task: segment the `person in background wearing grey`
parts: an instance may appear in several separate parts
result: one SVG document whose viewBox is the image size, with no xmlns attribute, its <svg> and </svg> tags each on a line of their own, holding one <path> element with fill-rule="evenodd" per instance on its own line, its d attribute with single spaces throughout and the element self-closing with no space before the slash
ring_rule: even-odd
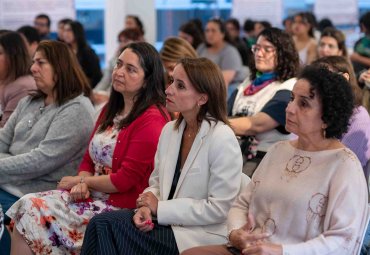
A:
<svg viewBox="0 0 370 255">
<path fill-rule="evenodd" d="M 50 190 L 56 187 L 58 181 L 64 176 L 73 175 L 81 161 L 89 140 L 94 124 L 93 119 L 94 109 L 89 99 L 83 95 L 88 87 L 88 82 L 75 57 L 66 44 L 55 41 L 42 41 L 36 51 L 31 68 L 32 74 L 36 82 L 37 90 L 31 95 L 22 99 L 4 127 L 0 131 L 0 203 L 5 211 L 24 194 L 35 192 Z M 7 215 L 5 221 L 9 220 Z M 4 245 L 0 244 L 2 250 Z"/>
<path fill-rule="evenodd" d="M 242 59 L 238 51 L 235 47 L 231 45 L 229 36 L 225 25 L 222 20 L 215 18 L 209 21 L 206 26 L 205 31 L 205 36 L 206 42 L 201 44 L 197 49 L 198 57 L 204 57 L 209 59 L 219 66 L 222 72 L 228 92 L 227 96 L 230 96 L 231 94 L 236 88 L 245 78 L 248 74 L 248 68 L 245 66 L 243 66 Z"/>
</svg>

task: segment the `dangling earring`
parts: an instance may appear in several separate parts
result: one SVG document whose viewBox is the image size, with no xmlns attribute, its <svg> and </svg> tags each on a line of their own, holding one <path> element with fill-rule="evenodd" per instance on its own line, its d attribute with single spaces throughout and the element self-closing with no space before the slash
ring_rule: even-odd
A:
<svg viewBox="0 0 370 255">
<path fill-rule="evenodd" d="M 324 128 L 322 129 L 323 133 L 323 137 L 326 138 L 326 129 Z"/>
</svg>

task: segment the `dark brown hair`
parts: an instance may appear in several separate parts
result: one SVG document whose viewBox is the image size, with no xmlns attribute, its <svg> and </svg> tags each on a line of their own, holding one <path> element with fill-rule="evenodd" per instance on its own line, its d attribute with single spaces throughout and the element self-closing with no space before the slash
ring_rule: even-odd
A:
<svg viewBox="0 0 370 255">
<path fill-rule="evenodd" d="M 130 18 L 134 20 L 141 34 L 141 36 L 144 36 L 145 32 L 143 23 L 139 17 L 135 15 L 128 15 L 127 14 L 126 19 Z"/>
<path fill-rule="evenodd" d="M 55 80 L 55 85 L 53 89 L 55 93 L 55 100 L 57 105 L 61 105 L 83 93 L 87 96 L 89 96 L 91 91 L 88 81 L 79 64 L 75 55 L 66 44 L 58 41 L 44 40 L 46 41 L 41 41 L 36 50 L 36 52 L 41 52 L 53 68 Z M 44 97 L 46 96 L 42 91 L 38 90 L 36 94 L 34 94 L 34 98 Z"/>
<path fill-rule="evenodd" d="M 314 29 L 316 25 L 315 23 L 314 16 L 308 12 L 301 12 L 294 15 L 293 22 L 295 17 L 301 17 L 302 21 L 310 26 L 310 28 L 308 32 L 308 34 L 311 38 L 315 38 L 314 35 Z"/>
<path fill-rule="evenodd" d="M 277 75 L 277 80 L 282 82 L 287 80 L 296 76 L 299 70 L 299 57 L 293 41 L 291 36 L 287 33 L 277 28 L 266 28 L 258 35 L 257 39 L 262 36 L 273 45 L 276 49 L 276 55 L 277 63 L 275 71 Z M 250 67 L 251 72 L 250 76 L 250 80 L 254 80 L 256 77 L 257 70 L 255 66 L 254 57 L 252 62 L 251 60 Z"/>
<path fill-rule="evenodd" d="M 226 88 L 222 73 L 218 66 L 211 61 L 205 58 L 183 58 L 178 63 L 178 65 L 182 65 L 194 89 L 199 93 L 206 94 L 208 98 L 207 102 L 201 106 L 197 117 L 198 125 L 204 120 L 208 120 L 209 124 L 211 120 L 224 122 L 226 124 L 230 124 L 227 118 L 226 101 Z M 183 117 L 180 113 L 175 125 L 176 130 L 179 127 Z"/>
<path fill-rule="evenodd" d="M 136 95 L 134 99 L 134 104 L 130 113 L 118 124 L 118 128 L 126 127 L 138 117 L 149 107 L 153 105 L 156 105 L 166 119 L 167 117 L 163 110 L 165 103 L 165 96 L 164 91 L 165 83 L 163 66 L 159 54 L 153 46 L 145 42 L 135 42 L 137 43 L 132 43 L 126 46 L 123 50 L 130 49 L 138 56 L 140 65 L 144 71 L 144 82 L 145 84 Z M 124 108 L 125 104 L 123 94 L 112 89 L 105 113 L 102 118 L 100 127 L 99 128 L 99 132 L 103 132 L 107 128 L 113 125 L 113 120 L 118 112 L 119 114 Z"/>
<path fill-rule="evenodd" d="M 143 35 L 142 34 L 139 29 L 133 28 L 127 28 L 123 30 L 118 34 L 118 39 L 119 41 L 120 37 L 124 37 L 130 40 L 135 41 L 139 41 Z"/>
<path fill-rule="evenodd" d="M 4 52 L 6 56 L 7 67 L 7 71 L 6 80 L 11 82 L 24 75 L 30 74 L 30 70 L 31 60 L 29 55 L 25 44 L 21 36 L 16 32 L 6 31 L 0 34 L 0 44 L 3 48 Z"/>
<path fill-rule="evenodd" d="M 356 77 L 352 66 L 348 60 L 347 58 L 340 56 L 329 56 L 318 59 L 311 64 L 320 66 L 325 67 L 331 71 L 338 73 L 346 73 L 350 76 L 348 81 L 353 93 L 354 97 L 354 103 L 356 107 L 361 105 L 362 103 L 362 95 L 363 97 L 362 91 L 358 85 Z"/>
<path fill-rule="evenodd" d="M 202 24 L 197 24 L 195 20 L 191 20 L 193 21 L 190 21 L 181 25 L 179 29 L 179 31 L 180 31 L 191 36 L 193 39 L 192 45 L 194 49 L 197 49 L 198 46 L 205 41 L 204 34 L 202 27 Z"/>
<path fill-rule="evenodd" d="M 338 45 L 338 49 L 341 50 L 344 57 L 348 57 L 348 54 L 347 49 L 345 43 L 345 36 L 341 31 L 336 29 L 332 27 L 328 27 L 324 29 L 321 35 L 320 39 L 326 36 L 327 37 L 331 37 L 335 39 Z"/>
<path fill-rule="evenodd" d="M 207 23 L 207 24 L 211 23 L 215 23 L 218 27 L 221 33 L 224 34 L 224 38 L 223 39 L 225 42 L 232 43 L 232 42 L 228 33 L 226 29 L 226 26 L 222 19 L 218 18 L 211 18 Z M 205 43 L 206 47 L 210 47 L 213 45 L 210 45 L 205 39 Z"/>
</svg>

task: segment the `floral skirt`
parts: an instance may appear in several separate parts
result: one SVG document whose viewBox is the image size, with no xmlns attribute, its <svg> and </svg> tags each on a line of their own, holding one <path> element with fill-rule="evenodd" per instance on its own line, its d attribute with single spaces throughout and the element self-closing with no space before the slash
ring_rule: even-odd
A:
<svg viewBox="0 0 370 255">
<path fill-rule="evenodd" d="M 99 199 L 94 197 L 88 202 L 73 202 L 70 197 L 69 192 L 64 190 L 52 190 L 50 191 L 28 194 L 19 199 L 6 213 L 14 222 L 14 226 L 25 239 L 32 250 L 35 254 L 79 254 L 80 252 L 85 232 L 87 225 L 92 217 L 101 213 L 119 209 L 119 208 L 109 205 L 106 200 Z"/>
</svg>

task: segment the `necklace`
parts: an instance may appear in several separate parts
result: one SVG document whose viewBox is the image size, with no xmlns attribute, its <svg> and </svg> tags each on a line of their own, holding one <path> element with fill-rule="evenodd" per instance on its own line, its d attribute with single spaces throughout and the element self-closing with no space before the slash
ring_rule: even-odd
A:
<svg viewBox="0 0 370 255">
<path fill-rule="evenodd" d="M 184 132 L 184 135 L 189 138 L 194 137 L 196 136 L 199 131 L 200 127 L 201 126 L 199 126 L 196 131 L 196 132 L 187 131 L 189 130 L 187 128 Z"/>
</svg>

